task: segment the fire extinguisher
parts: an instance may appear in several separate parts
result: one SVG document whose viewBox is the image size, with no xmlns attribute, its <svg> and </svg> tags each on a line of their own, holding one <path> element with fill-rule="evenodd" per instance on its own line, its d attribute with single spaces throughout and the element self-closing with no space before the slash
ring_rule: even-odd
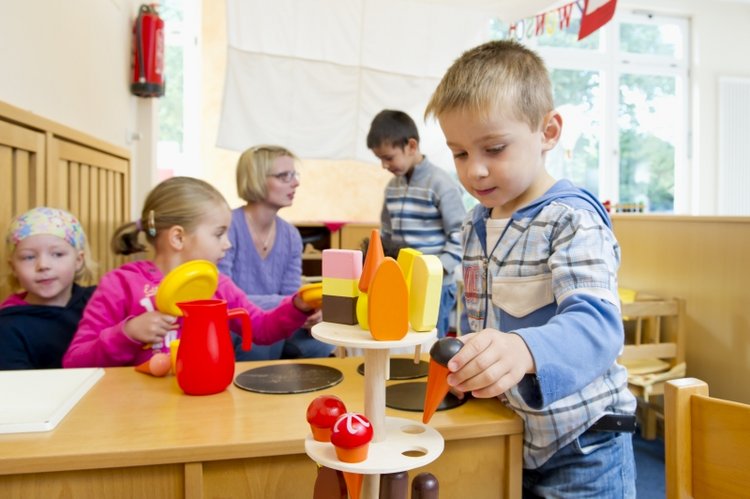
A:
<svg viewBox="0 0 750 499">
<path fill-rule="evenodd" d="M 134 41 L 133 46 L 133 71 L 130 89 L 133 94 L 142 97 L 159 97 L 164 95 L 165 89 L 164 66 L 164 22 L 159 16 L 156 9 L 156 4 L 144 4 L 139 7 L 139 12 L 133 28 Z"/>
</svg>

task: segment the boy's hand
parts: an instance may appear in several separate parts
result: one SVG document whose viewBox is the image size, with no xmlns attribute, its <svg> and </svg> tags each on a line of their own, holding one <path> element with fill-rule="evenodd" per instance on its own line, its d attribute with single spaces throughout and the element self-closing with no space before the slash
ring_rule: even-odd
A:
<svg viewBox="0 0 750 499">
<path fill-rule="evenodd" d="M 178 329 L 177 318 L 173 316 L 156 311 L 149 311 L 131 319 L 125 323 L 123 330 L 127 336 L 137 341 L 144 343 L 155 343 L 161 341 L 169 331 Z"/>
<path fill-rule="evenodd" d="M 455 389 L 464 392 L 471 392 L 476 398 L 488 398 L 498 396 L 517 384 L 526 373 L 534 372 L 535 368 L 533 358 L 523 339 L 517 334 L 505 334 L 493 329 L 486 329 L 478 333 L 473 333 L 459 337 L 464 343 L 464 347 L 448 362 L 448 369 L 452 372 L 448 377 L 448 384 Z"/>
</svg>

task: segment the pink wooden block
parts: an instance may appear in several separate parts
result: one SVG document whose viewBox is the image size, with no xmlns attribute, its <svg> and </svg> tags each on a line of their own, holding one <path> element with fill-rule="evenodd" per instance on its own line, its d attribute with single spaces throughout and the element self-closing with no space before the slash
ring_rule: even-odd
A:
<svg viewBox="0 0 750 499">
<path fill-rule="evenodd" d="M 359 279 L 362 271 L 363 259 L 361 250 L 335 249 L 324 249 L 322 255 L 322 276 L 325 277 L 347 279 Z"/>
</svg>

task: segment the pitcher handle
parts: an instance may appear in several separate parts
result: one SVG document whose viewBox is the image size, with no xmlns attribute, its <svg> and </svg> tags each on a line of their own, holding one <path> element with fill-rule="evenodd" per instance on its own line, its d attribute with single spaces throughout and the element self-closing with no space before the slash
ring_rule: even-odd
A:
<svg viewBox="0 0 750 499">
<path fill-rule="evenodd" d="M 248 311 L 242 308 L 229 309 L 227 314 L 229 319 L 239 319 L 241 323 L 242 337 L 242 349 L 246 351 L 250 350 L 252 346 L 252 326 Z"/>
</svg>

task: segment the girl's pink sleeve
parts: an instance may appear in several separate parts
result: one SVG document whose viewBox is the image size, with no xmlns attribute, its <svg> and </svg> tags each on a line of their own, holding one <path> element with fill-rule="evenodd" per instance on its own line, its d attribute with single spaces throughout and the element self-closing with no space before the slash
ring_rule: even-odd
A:
<svg viewBox="0 0 750 499">
<path fill-rule="evenodd" d="M 293 303 L 293 295 L 285 297 L 274 309 L 264 310 L 252 303 L 241 289 L 236 286 L 228 277 L 221 275 L 216 296 L 227 301 L 228 308 L 243 308 L 247 310 L 252 322 L 252 330 L 253 342 L 260 345 L 267 345 L 288 337 L 303 325 L 309 316 L 295 307 Z M 232 321 L 232 331 L 240 332 L 240 327 L 239 321 Z"/>
<path fill-rule="evenodd" d="M 151 353 L 143 351 L 142 344 L 125 335 L 123 328 L 125 322 L 130 318 L 129 287 L 121 281 L 126 278 L 115 273 L 110 273 L 102 277 L 96 290 L 85 307 L 82 319 L 63 359 L 63 367 L 101 367 L 135 365 L 141 360 L 146 360 Z"/>
</svg>

